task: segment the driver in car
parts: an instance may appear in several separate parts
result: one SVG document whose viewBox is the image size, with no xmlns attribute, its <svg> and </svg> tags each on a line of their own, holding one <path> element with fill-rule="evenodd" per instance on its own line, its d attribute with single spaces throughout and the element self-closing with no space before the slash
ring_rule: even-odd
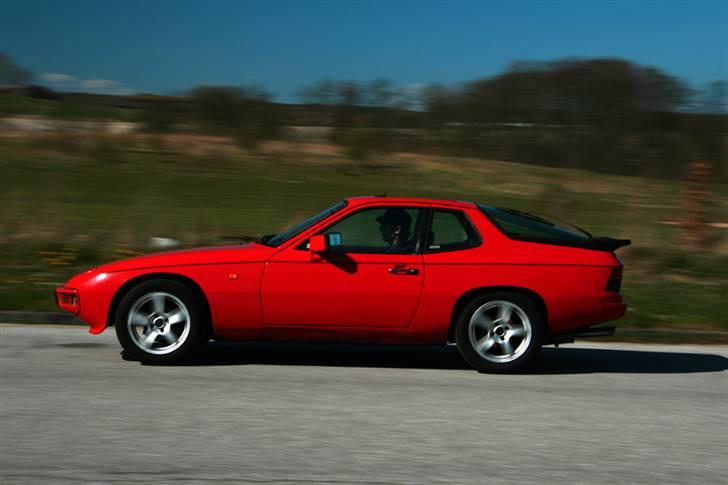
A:
<svg viewBox="0 0 728 485">
<path fill-rule="evenodd" d="M 404 208 L 387 208 L 382 215 L 375 219 L 380 225 L 379 229 L 382 239 L 390 245 L 386 252 L 395 253 L 402 253 L 411 252 L 414 248 L 414 242 L 411 238 L 411 232 L 412 218 Z"/>
</svg>

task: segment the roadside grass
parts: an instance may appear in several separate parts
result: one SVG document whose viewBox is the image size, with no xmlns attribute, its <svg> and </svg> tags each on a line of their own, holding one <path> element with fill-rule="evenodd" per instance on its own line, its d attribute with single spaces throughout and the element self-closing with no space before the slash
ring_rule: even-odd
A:
<svg viewBox="0 0 728 485">
<path fill-rule="evenodd" d="M 590 172 L 484 160 L 399 154 L 386 155 L 365 163 L 344 158 L 336 153 L 270 153 L 235 150 L 182 151 L 150 139 L 144 144 L 115 139 L 105 140 L 106 145 L 82 144 L 68 150 L 37 141 L 0 141 L 0 310 L 55 310 L 51 290 L 74 274 L 102 262 L 154 251 L 148 244 L 151 237 L 174 238 L 183 247 L 238 242 L 224 237 L 253 236 L 276 232 L 347 196 L 380 193 L 478 201 L 551 215 L 576 224 L 597 235 L 632 238 L 633 245 L 618 252 L 625 265 L 623 293 L 631 306 L 623 324 L 647 328 L 728 329 L 728 319 L 724 315 L 728 298 L 728 229 L 711 228 L 712 246 L 706 250 L 682 248 L 679 226 L 668 224 L 683 218 L 680 182 L 598 174 Z M 728 222 L 728 186 L 711 186 L 714 202 L 709 221 Z"/>
</svg>

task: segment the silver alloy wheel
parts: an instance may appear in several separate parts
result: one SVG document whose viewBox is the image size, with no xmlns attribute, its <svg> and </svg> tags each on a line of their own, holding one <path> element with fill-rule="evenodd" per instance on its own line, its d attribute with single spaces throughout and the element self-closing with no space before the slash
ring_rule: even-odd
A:
<svg viewBox="0 0 728 485">
<path fill-rule="evenodd" d="M 505 363 L 513 361 L 522 355 L 527 349 L 531 341 L 533 332 L 530 320 L 525 312 L 517 305 L 509 301 L 501 300 L 494 300 L 486 303 L 478 308 L 471 316 L 468 327 L 468 334 L 471 346 L 482 358 L 494 363 Z"/>
<path fill-rule="evenodd" d="M 153 292 L 144 295 L 135 302 L 128 313 L 127 325 L 130 337 L 136 346 L 141 350 L 149 354 L 160 355 L 168 354 L 179 348 L 188 338 L 191 326 L 190 314 L 183 302 L 173 295 L 165 292 Z"/>
</svg>

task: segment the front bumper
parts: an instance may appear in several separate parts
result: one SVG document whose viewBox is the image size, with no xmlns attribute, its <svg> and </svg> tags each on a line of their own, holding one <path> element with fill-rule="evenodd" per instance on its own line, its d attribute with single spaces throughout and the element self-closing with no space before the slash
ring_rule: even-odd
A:
<svg viewBox="0 0 728 485">
<path fill-rule="evenodd" d="M 95 271 L 88 271 L 70 279 L 67 283 L 55 290 L 54 295 L 56 303 L 61 309 L 76 316 L 82 321 L 89 325 L 89 331 L 93 334 L 101 333 L 106 328 L 111 300 L 121 284 L 122 280 L 105 273 L 99 273 Z"/>
<path fill-rule="evenodd" d="M 81 307 L 80 306 L 80 298 L 77 290 L 72 288 L 61 287 L 55 289 L 54 294 L 55 301 L 58 307 L 76 316 L 80 314 Z"/>
</svg>

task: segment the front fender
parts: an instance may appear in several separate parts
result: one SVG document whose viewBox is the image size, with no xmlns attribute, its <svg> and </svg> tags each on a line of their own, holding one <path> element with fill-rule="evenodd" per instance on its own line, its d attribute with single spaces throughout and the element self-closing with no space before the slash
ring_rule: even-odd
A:
<svg viewBox="0 0 728 485">
<path fill-rule="evenodd" d="M 63 287 L 56 289 L 56 299 L 62 309 L 69 311 L 69 308 L 62 306 L 60 296 L 69 290 L 75 290 L 78 299 L 76 312 L 71 312 L 76 314 L 78 318 L 89 325 L 89 332 L 93 334 L 100 334 L 106 328 L 108 311 L 111 302 L 114 295 L 127 279 L 121 273 L 109 273 L 96 270 L 90 270 L 71 278 Z"/>
<path fill-rule="evenodd" d="M 78 317 L 89 325 L 91 334 L 100 334 L 107 326 L 115 295 L 127 283 L 140 277 L 151 278 L 173 276 L 180 277 L 194 282 L 202 292 L 209 306 L 211 321 L 214 333 L 222 335 L 238 334 L 250 338 L 262 338 L 264 331 L 260 299 L 260 287 L 264 263 L 254 262 L 244 262 L 207 265 L 193 265 L 112 272 L 104 272 L 99 269 L 87 271 L 73 278 L 63 287 L 56 291 L 71 289 L 77 290 L 79 308 Z"/>
</svg>

